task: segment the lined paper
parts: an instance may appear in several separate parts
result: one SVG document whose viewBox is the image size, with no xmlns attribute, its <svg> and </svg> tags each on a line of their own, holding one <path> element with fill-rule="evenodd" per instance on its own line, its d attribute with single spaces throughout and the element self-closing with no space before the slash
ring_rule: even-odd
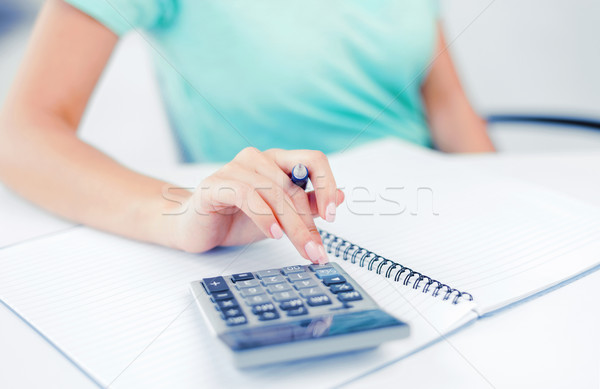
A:
<svg viewBox="0 0 600 389">
<path fill-rule="evenodd" d="M 338 182 L 347 188 L 347 200 L 338 210 L 337 222 L 332 225 L 320 222 L 320 227 L 412 269 L 474 296 L 482 313 L 488 312 L 528 296 L 599 265 L 600 257 L 600 209 L 582 202 L 537 186 L 508 178 L 492 177 L 472 168 L 445 163 L 443 155 L 420 160 L 415 164 L 403 164 L 401 158 L 390 153 L 381 152 L 360 157 L 344 156 L 333 160 Z M 374 157 L 380 166 L 389 166 L 385 174 L 374 175 L 371 171 Z M 356 177 L 361 177 L 360 185 L 363 189 L 353 192 Z M 389 215 L 402 207 L 394 205 L 392 200 L 406 207 L 405 212 Z M 401 186 L 404 190 L 389 190 Z"/>
<path fill-rule="evenodd" d="M 412 325 L 410 338 L 387 343 L 378 349 L 249 370 L 236 370 L 229 361 L 228 351 L 209 332 L 187 288 L 189 282 L 205 277 L 305 263 L 287 240 L 258 242 L 247 247 L 222 248 L 198 256 L 132 241 L 80 227 L 0 251 L 0 298 L 68 355 L 102 387 L 211 387 L 216 386 L 273 387 L 285 382 L 286 387 L 330 387 L 364 374 L 427 345 L 452 330 L 476 318 L 475 310 L 482 313 L 506 305 L 598 264 L 599 213 L 597 209 L 525 183 L 486 176 L 475 169 L 456 168 L 438 154 L 424 152 L 387 140 L 331 158 L 338 185 L 345 189 L 347 201 L 338 211 L 336 224 L 318 223 L 326 230 L 450 285 L 473 294 L 476 303 L 449 304 L 342 260 L 338 261 L 384 309 Z M 201 168 L 158 175 L 176 177 L 176 183 L 193 188 L 207 172 Z"/>
<path fill-rule="evenodd" d="M 211 335 L 188 290 L 189 282 L 211 276 L 305 263 L 288 241 L 264 241 L 245 247 L 218 249 L 202 255 L 194 255 L 127 240 L 82 227 L 24 245 L 0 251 L 0 298 L 44 334 L 103 386 L 120 387 L 194 387 L 235 385 L 270 387 L 278 385 L 284 377 L 291 387 L 329 387 L 405 354 L 437 338 L 443 333 L 474 318 L 473 306 L 469 304 L 454 305 L 431 298 L 353 265 L 342 263 L 356 280 L 386 309 L 411 325 L 413 333 L 410 339 L 393 342 L 375 350 L 245 371 L 235 370 L 221 342 Z"/>
</svg>

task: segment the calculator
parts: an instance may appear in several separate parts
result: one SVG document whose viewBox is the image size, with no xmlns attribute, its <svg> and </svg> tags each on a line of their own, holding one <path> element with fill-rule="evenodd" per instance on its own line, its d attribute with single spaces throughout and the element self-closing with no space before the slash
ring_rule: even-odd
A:
<svg viewBox="0 0 600 389">
<path fill-rule="evenodd" d="M 229 349 L 235 365 L 242 368 L 288 361 L 375 347 L 386 341 L 407 337 L 409 333 L 409 326 L 382 310 L 366 292 L 336 262 L 323 265 L 299 265 L 207 278 L 191 283 L 191 291 L 201 311 L 214 333 Z"/>
</svg>

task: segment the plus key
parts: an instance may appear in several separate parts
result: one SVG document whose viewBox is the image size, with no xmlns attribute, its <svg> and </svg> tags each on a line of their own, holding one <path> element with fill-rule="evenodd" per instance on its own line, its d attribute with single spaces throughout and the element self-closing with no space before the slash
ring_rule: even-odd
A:
<svg viewBox="0 0 600 389">
<path fill-rule="evenodd" d="M 212 294 L 212 293 L 221 292 L 229 290 L 229 288 L 224 278 L 219 276 L 219 277 L 208 278 L 204 278 L 203 280 L 204 284 L 209 292 Z"/>
</svg>

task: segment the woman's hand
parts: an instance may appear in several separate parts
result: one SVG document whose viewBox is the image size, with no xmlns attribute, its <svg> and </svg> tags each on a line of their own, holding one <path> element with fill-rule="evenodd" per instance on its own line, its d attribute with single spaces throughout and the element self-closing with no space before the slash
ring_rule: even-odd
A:
<svg viewBox="0 0 600 389">
<path fill-rule="evenodd" d="M 202 252 L 220 245 L 224 246 L 245 244 L 264 238 L 280 239 L 285 233 L 301 255 L 315 263 L 327 263 L 327 256 L 313 218 L 318 216 L 330 222 L 334 221 L 337 206 L 343 202 L 344 194 L 337 187 L 326 156 L 320 151 L 300 150 L 291 151 L 276 149 L 261 152 L 254 148 L 245 148 L 231 162 L 203 181 L 184 203 L 185 213 L 174 219 L 173 246 L 191 252 Z M 298 162 L 307 166 L 314 191 L 307 192 L 292 183 L 288 175 Z"/>
</svg>

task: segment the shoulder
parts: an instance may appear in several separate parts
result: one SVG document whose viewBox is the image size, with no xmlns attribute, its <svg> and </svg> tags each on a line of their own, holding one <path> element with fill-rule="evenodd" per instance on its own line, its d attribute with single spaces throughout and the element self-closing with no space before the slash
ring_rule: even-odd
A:
<svg viewBox="0 0 600 389">
<path fill-rule="evenodd" d="M 105 0 L 101 1 L 95 0 L 63 0 L 95 19 L 118 35 L 121 36 L 131 30 L 140 29 L 150 29 L 166 25 L 172 22 L 176 16 L 178 0 Z"/>
</svg>

